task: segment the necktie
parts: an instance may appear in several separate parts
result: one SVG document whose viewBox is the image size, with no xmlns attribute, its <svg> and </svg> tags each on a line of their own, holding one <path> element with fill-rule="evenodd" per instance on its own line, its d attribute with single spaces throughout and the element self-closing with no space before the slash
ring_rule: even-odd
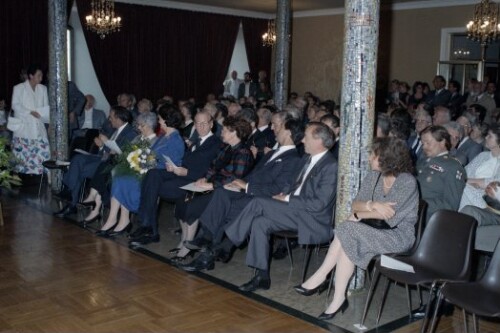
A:
<svg viewBox="0 0 500 333">
<path fill-rule="evenodd" d="M 193 146 L 192 150 L 193 152 L 199 148 L 201 144 L 201 138 L 198 137 L 194 143 Z"/>
<path fill-rule="evenodd" d="M 304 179 L 305 174 L 311 162 L 311 158 L 310 156 L 304 165 L 301 171 L 294 184 L 291 188 L 290 193 L 293 194 L 301 185 Z"/>
<path fill-rule="evenodd" d="M 415 143 L 412 148 L 412 154 L 416 157 L 417 154 L 420 147 L 420 143 L 421 143 L 419 136 L 416 141 L 415 142 Z"/>
<path fill-rule="evenodd" d="M 266 163 L 266 164 L 270 162 L 276 158 L 277 155 L 278 157 L 280 150 L 279 148 L 275 150 L 270 157 Z"/>
</svg>

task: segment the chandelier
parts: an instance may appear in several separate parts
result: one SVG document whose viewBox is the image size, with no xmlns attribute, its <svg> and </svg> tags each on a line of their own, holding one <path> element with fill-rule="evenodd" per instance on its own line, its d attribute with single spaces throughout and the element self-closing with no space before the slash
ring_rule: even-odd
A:
<svg viewBox="0 0 500 333">
<path fill-rule="evenodd" d="M 498 24 L 498 5 L 487 0 L 481 0 L 481 2 L 475 6 L 473 19 L 466 26 L 468 33 L 467 38 L 468 38 L 481 43 L 481 45 L 485 46 L 497 39 L 497 36 L 500 29 L 500 24 Z"/>
<path fill-rule="evenodd" d="M 269 46 L 273 47 L 276 42 L 276 35 L 275 24 L 274 20 L 269 20 L 268 25 L 267 31 L 262 35 L 263 46 Z"/>
<path fill-rule="evenodd" d="M 86 22 L 87 29 L 95 32 L 99 35 L 101 39 L 104 39 L 107 34 L 117 31 L 120 31 L 121 23 L 121 17 L 115 17 L 114 6 L 114 0 L 91 0 L 91 6 L 92 10 L 91 15 L 86 16 Z"/>
</svg>

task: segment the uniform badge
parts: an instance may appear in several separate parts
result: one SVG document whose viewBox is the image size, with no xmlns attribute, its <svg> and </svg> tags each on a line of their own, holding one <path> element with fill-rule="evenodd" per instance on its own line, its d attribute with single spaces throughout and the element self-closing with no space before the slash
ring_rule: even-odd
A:
<svg viewBox="0 0 500 333">
<path fill-rule="evenodd" d="M 462 178 L 463 173 L 457 170 L 456 178 L 457 180 L 461 180 Z"/>
<path fill-rule="evenodd" d="M 440 166 L 436 164 L 432 164 L 431 166 L 430 164 L 430 169 L 434 170 L 438 172 L 442 173 L 444 172 L 444 168 L 443 168 Z"/>
</svg>

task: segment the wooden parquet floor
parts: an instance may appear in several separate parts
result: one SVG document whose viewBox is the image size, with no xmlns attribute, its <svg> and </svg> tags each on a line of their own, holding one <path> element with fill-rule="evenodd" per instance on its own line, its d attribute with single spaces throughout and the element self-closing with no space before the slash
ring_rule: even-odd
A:
<svg viewBox="0 0 500 333">
<path fill-rule="evenodd" d="M 110 240 L 99 238 L 78 227 L 38 211 L 26 205 L 9 199 L 3 202 L 5 225 L 0 231 L 0 330 L 24 332 L 326 332 L 320 328 L 195 276 L 183 272 L 173 267 L 130 250 Z"/>
<path fill-rule="evenodd" d="M 111 240 L 102 239 L 71 223 L 55 218 L 13 198 L 2 198 L 5 224 L 0 230 L 0 332 L 327 332 L 321 328 L 201 278 L 184 272 L 164 263 L 131 250 Z M 472 332 L 471 327 L 464 331 L 460 311 L 455 311 L 455 316 L 441 319 L 437 332 Z M 481 320 L 480 332 L 500 332 L 500 322 Z M 415 333 L 420 331 L 420 321 L 398 329 L 380 330 L 386 332 Z M 333 332 L 341 332 L 335 328 L 330 327 Z"/>
</svg>

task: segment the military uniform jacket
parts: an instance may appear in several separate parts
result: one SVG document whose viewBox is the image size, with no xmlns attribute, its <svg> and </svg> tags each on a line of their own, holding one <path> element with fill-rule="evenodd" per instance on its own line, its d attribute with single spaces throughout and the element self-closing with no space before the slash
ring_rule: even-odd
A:
<svg viewBox="0 0 500 333">
<path fill-rule="evenodd" d="M 458 210 L 461 198 L 466 182 L 466 172 L 460 162 L 446 153 L 446 154 L 430 158 L 424 158 L 418 161 L 417 166 L 417 178 L 422 199 L 428 203 L 427 216 L 427 220 L 435 212 L 441 209 L 445 209 L 454 211 Z"/>
</svg>

